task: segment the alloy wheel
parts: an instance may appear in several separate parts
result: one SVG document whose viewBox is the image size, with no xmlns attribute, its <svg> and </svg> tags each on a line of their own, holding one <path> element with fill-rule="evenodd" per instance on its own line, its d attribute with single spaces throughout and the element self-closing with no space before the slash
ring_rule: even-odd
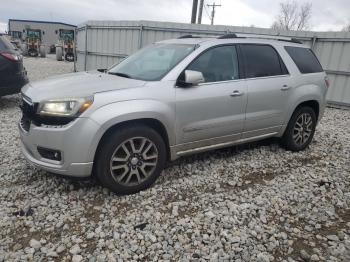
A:
<svg viewBox="0 0 350 262">
<path fill-rule="evenodd" d="M 313 130 L 313 123 L 312 116 L 308 113 L 302 113 L 297 119 L 294 126 L 293 133 L 293 139 L 296 145 L 301 146 L 308 142 L 308 141 L 312 134 Z"/>
<path fill-rule="evenodd" d="M 152 174 L 155 169 L 157 165 L 158 159 L 158 151 L 156 145 L 150 140 L 144 137 L 133 137 L 121 143 L 114 152 L 110 161 L 110 171 L 113 178 L 116 182 L 124 185 L 125 186 L 134 186 L 140 184 L 148 178 Z"/>
</svg>

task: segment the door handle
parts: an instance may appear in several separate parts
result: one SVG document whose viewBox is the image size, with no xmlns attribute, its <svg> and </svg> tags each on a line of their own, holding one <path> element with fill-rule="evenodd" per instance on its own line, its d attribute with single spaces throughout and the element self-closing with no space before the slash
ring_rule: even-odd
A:
<svg viewBox="0 0 350 262">
<path fill-rule="evenodd" d="M 232 97 L 242 96 L 244 93 L 237 90 L 233 91 L 230 95 Z"/>
<path fill-rule="evenodd" d="M 281 89 L 283 91 L 289 90 L 291 87 L 287 85 L 283 85 Z"/>
</svg>

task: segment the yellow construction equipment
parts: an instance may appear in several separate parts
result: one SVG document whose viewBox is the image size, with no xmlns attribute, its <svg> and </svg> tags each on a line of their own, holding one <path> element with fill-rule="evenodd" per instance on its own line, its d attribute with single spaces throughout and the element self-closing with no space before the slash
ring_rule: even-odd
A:
<svg viewBox="0 0 350 262">
<path fill-rule="evenodd" d="M 44 57 L 46 56 L 46 52 L 45 47 L 42 43 L 42 41 L 41 30 L 35 29 L 27 29 L 26 32 L 26 36 L 24 45 L 22 47 L 23 54 L 26 55 L 30 56 L 35 57 L 39 56 Z"/>
<path fill-rule="evenodd" d="M 74 61 L 74 44 L 75 46 L 74 37 L 74 30 L 60 29 L 59 30 L 59 37 L 58 42 L 56 45 L 56 58 L 58 61 L 62 61 L 63 59 L 70 62 Z"/>
</svg>

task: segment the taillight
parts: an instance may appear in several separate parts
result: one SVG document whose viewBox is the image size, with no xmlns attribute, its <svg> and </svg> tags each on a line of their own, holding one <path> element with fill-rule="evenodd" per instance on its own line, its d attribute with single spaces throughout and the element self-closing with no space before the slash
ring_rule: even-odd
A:
<svg viewBox="0 0 350 262">
<path fill-rule="evenodd" d="M 325 79 L 325 83 L 327 88 L 329 88 L 330 84 L 329 78 L 326 76 Z"/>
<path fill-rule="evenodd" d="M 4 52 L 0 52 L 0 56 L 1 55 L 6 58 L 12 61 L 18 61 L 20 60 L 20 56 L 18 55 L 8 53 Z"/>
</svg>

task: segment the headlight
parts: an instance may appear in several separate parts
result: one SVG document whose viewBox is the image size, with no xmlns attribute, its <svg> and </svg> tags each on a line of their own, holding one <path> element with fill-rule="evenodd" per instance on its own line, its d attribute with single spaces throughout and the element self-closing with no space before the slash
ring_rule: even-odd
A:
<svg viewBox="0 0 350 262">
<path fill-rule="evenodd" d="M 38 109 L 38 113 L 39 115 L 48 116 L 56 116 L 71 117 L 79 115 L 91 106 L 93 102 L 93 97 L 88 97 L 90 98 L 71 98 L 52 100 L 41 102 Z"/>
</svg>

